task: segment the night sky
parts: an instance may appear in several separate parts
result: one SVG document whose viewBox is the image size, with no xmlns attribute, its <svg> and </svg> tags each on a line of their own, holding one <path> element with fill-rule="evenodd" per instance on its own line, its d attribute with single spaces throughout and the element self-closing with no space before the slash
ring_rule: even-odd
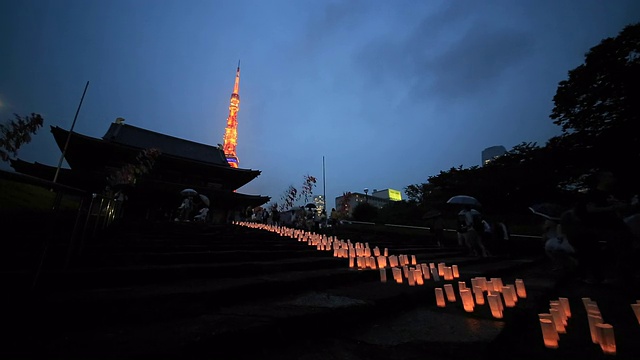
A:
<svg viewBox="0 0 640 360">
<path fill-rule="evenodd" d="M 499 144 L 509 149 L 522 142 L 535 142 L 541 145 L 561 131 L 549 118 L 558 81 L 566 79 L 568 71 L 583 63 L 585 53 L 604 38 L 615 36 L 626 25 L 640 21 L 640 1 L 459 1 L 379 0 L 323 1 L 299 0 L 279 1 L 51 0 L 0 0 L 0 121 L 12 120 L 12 114 L 41 113 L 46 123 L 29 144 L 20 149 L 18 158 L 56 166 L 61 155 L 49 130 L 50 126 L 70 128 L 86 82 L 90 82 L 74 131 L 100 138 L 117 117 L 125 118 L 127 124 L 210 145 L 222 143 L 237 63 L 241 59 L 240 103 L 237 152 L 241 168 L 262 170 L 262 174 L 238 192 L 270 196 L 278 202 L 290 184 L 300 188 L 305 174 L 319 178 L 314 194 L 322 194 L 325 185 L 330 208 L 343 192 L 391 188 L 403 191 L 407 185 L 427 182 L 427 178 L 451 167 L 480 165 L 482 149 Z M 2 169 L 11 170 L 8 163 L 1 163 Z M 326 181 L 323 185 L 323 156 Z"/>
</svg>

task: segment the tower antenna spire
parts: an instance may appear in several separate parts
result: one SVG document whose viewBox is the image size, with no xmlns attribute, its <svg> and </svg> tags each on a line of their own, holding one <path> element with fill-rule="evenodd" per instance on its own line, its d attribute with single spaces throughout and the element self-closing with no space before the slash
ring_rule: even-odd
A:
<svg viewBox="0 0 640 360">
<path fill-rule="evenodd" d="M 228 163 L 232 168 L 239 168 L 239 161 L 236 154 L 237 138 L 237 115 L 239 108 L 240 99 L 239 98 L 240 64 L 240 61 L 239 59 L 235 79 L 233 91 L 231 95 L 229 109 L 229 113 L 223 141 L 223 150 Z"/>
</svg>

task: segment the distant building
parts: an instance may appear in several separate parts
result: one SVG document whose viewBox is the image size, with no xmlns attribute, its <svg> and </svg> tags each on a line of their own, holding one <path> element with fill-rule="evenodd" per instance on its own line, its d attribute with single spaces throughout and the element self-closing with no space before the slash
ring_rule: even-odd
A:
<svg viewBox="0 0 640 360">
<path fill-rule="evenodd" d="M 348 202 L 345 205 L 343 201 L 344 196 L 340 196 L 335 198 L 336 209 L 344 208 L 343 209 L 348 215 L 352 215 L 354 209 L 360 204 L 365 202 L 378 208 L 382 208 L 394 201 L 401 201 L 402 199 L 401 192 L 393 189 L 375 190 L 369 195 L 362 193 L 350 193 L 350 197 Z"/>
<path fill-rule="evenodd" d="M 320 213 L 326 209 L 325 200 L 323 195 L 318 195 L 314 197 L 314 203 L 319 214 Z"/>
<path fill-rule="evenodd" d="M 483 166 L 487 164 L 496 158 L 505 154 L 506 150 L 504 146 L 493 146 L 487 148 L 482 151 L 482 164 Z"/>
</svg>

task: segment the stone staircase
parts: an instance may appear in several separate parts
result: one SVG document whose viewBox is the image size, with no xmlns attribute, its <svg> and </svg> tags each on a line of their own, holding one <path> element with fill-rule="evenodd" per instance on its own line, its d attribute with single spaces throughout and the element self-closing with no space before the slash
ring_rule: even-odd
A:
<svg viewBox="0 0 640 360">
<path fill-rule="evenodd" d="M 150 228 L 131 230 L 85 245 L 81 256 L 68 267 L 51 267 L 42 273 L 37 291 L 27 294 L 20 292 L 10 297 L 11 309 L 4 318 L 12 330 L 1 349 L 13 358 L 117 359 L 163 358 L 218 359 L 298 359 L 331 358 L 372 359 L 393 358 L 394 350 L 405 359 L 418 358 L 428 343 L 432 358 L 456 358 L 486 350 L 507 323 L 522 311 L 533 311 L 555 285 L 537 254 L 529 256 L 478 258 L 465 256 L 454 249 L 437 248 L 425 239 L 391 239 L 379 236 L 348 234 L 352 243 L 366 241 L 370 247 L 388 248 L 389 254 L 415 255 L 418 263 L 441 262 L 458 265 L 461 278 L 446 282 L 456 284 L 478 276 L 503 278 L 507 284 L 524 277 L 530 294 L 513 309 L 506 309 L 504 320 L 493 319 L 486 305 L 466 314 L 459 303 L 448 303 L 445 309 L 435 307 L 434 289 L 445 282 L 426 281 L 421 287 L 394 283 L 389 271 L 387 283 L 381 283 L 379 270 L 359 270 L 349 267 L 347 259 L 334 257 L 332 251 L 318 250 L 304 242 L 269 231 L 236 225 L 222 228 L 203 228 L 193 224 L 157 224 Z M 448 316 L 463 325 L 471 320 L 483 325 L 473 331 L 473 326 L 463 326 L 447 339 L 433 337 L 434 341 L 403 343 L 402 348 L 385 344 L 399 334 L 371 335 L 376 328 L 389 329 L 395 320 L 418 310 L 436 323 L 441 316 Z"/>
</svg>

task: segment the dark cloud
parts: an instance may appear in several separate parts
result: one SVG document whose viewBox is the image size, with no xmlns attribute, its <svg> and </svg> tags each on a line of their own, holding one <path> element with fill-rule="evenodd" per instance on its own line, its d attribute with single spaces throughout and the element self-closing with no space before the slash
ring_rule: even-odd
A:
<svg viewBox="0 0 640 360">
<path fill-rule="evenodd" d="M 498 82 L 504 73 L 532 53 L 534 42 L 533 36 L 524 32 L 506 28 L 498 29 L 479 24 L 467 32 L 464 37 L 452 46 L 448 50 L 432 59 L 425 59 L 422 64 L 417 64 L 416 74 L 419 81 L 416 85 L 416 89 L 424 89 L 430 93 L 452 99 L 487 91 Z M 414 91 L 419 94 L 425 91 Z M 431 84 L 425 89 L 425 84 Z"/>
</svg>

